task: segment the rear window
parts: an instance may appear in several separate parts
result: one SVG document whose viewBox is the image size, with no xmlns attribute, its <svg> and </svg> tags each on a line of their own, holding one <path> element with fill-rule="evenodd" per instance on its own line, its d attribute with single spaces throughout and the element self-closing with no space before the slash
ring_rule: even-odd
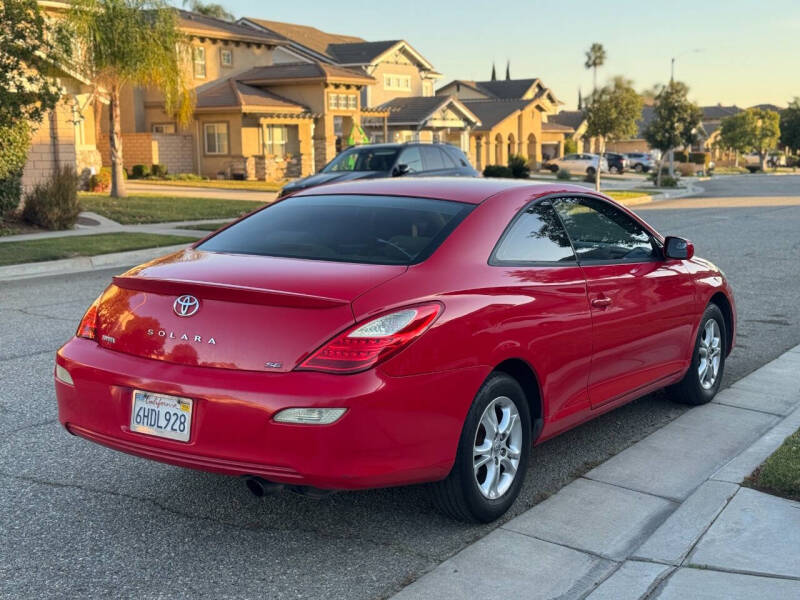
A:
<svg viewBox="0 0 800 600">
<path fill-rule="evenodd" d="M 288 198 L 258 212 L 221 232 L 200 245 L 198 249 L 206 251 L 330 261 L 378 264 L 409 265 L 426 260 L 472 209 L 472 205 L 451 201 L 407 197 L 350 195 L 315 195 Z"/>
</svg>

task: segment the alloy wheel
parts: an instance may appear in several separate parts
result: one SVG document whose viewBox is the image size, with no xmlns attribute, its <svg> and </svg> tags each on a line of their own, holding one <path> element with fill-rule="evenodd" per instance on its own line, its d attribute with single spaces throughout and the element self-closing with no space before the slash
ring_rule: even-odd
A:
<svg viewBox="0 0 800 600">
<path fill-rule="evenodd" d="M 698 351 L 699 355 L 698 370 L 698 376 L 700 384 L 706 390 L 711 389 L 716 383 L 720 368 L 722 348 L 721 339 L 721 333 L 719 325 L 715 319 L 711 318 L 705 324 L 699 343 Z"/>
<path fill-rule="evenodd" d="M 505 396 L 501 396 L 492 400 L 484 411 L 479 421 L 473 445 L 473 472 L 479 490 L 485 498 L 496 499 L 504 495 L 514 482 L 519 467 L 523 437 L 521 420 L 517 407 L 511 399 Z"/>
</svg>

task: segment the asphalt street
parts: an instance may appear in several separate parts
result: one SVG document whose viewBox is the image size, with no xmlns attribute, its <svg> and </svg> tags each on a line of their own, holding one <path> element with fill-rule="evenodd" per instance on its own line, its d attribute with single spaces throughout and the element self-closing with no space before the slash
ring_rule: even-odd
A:
<svg viewBox="0 0 800 600">
<path fill-rule="evenodd" d="M 58 423 L 51 377 L 54 351 L 73 334 L 82 312 L 110 281 L 111 271 L 0 284 L 0 597 L 7 598 L 384 598 L 498 525 L 472 526 L 449 521 L 434 511 L 422 486 L 341 494 L 317 501 L 287 494 L 258 500 L 238 480 L 151 462 L 108 450 L 67 434 Z M 800 176 L 750 176 L 721 178 L 703 183 L 704 197 L 656 203 L 636 209 L 661 232 L 692 238 L 698 253 L 722 266 L 735 288 L 739 314 L 739 344 L 728 362 L 725 380 L 727 385 L 800 342 L 800 321 L 796 307 L 800 285 Z M 536 448 L 522 495 L 507 518 L 519 514 L 588 469 L 678 416 L 685 410 L 657 392 Z"/>
</svg>

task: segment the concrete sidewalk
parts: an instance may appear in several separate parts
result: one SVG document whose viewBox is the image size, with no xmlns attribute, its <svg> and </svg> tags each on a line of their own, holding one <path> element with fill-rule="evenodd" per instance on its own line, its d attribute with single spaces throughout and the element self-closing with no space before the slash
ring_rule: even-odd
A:
<svg viewBox="0 0 800 600">
<path fill-rule="evenodd" d="M 565 487 L 554 495 L 455 555 L 393 597 L 398 600 L 477 598 L 586 598 L 590 600 L 663 599 L 777 599 L 800 598 L 800 504 L 742 487 L 743 480 L 800 426 L 800 345 L 722 391 L 712 403 L 693 409 Z M 536 477 L 534 450 L 534 465 L 529 476 Z"/>
</svg>

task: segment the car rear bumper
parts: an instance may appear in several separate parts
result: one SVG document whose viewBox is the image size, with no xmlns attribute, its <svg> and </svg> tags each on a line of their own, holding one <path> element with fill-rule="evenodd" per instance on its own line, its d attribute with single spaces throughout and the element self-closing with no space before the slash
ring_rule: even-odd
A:
<svg viewBox="0 0 800 600">
<path fill-rule="evenodd" d="M 74 385 L 55 379 L 60 422 L 72 433 L 108 447 L 161 462 L 231 475 L 256 475 L 275 482 L 331 489 L 355 489 L 409 484 L 443 479 L 452 467 L 465 415 L 488 370 L 475 368 L 394 378 L 375 370 L 344 376 L 310 372 L 269 373 L 186 366 L 131 356 L 103 348 L 89 340 L 74 338 L 58 351 L 56 362 L 70 373 Z M 129 427 L 134 388 L 193 399 L 191 435 L 187 443 L 132 432 Z M 291 407 L 346 407 L 348 411 L 331 425 L 304 425 L 277 423 L 272 418 L 279 410 Z"/>
</svg>

